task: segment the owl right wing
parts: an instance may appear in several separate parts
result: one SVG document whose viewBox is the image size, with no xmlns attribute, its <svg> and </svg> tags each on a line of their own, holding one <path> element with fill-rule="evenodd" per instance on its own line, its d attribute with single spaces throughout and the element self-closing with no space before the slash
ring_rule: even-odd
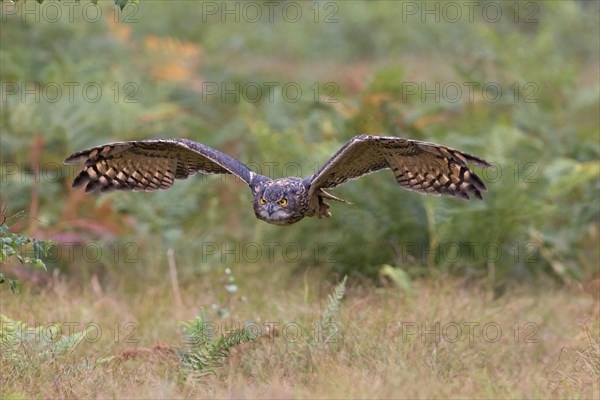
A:
<svg viewBox="0 0 600 400">
<path fill-rule="evenodd" d="M 444 195 L 454 196 L 469 200 L 472 195 L 482 201 L 481 193 L 487 190 L 483 181 L 468 167 L 467 162 L 487 168 L 489 164 L 481 158 L 441 145 L 396 137 L 359 135 L 352 138 L 329 159 L 307 182 L 310 186 L 309 197 L 320 194 L 322 189 L 334 188 L 348 181 L 382 169 L 391 169 L 399 185 L 406 189 L 435 196 Z"/>
<path fill-rule="evenodd" d="M 111 143 L 74 153 L 63 162 L 67 164 L 75 164 L 85 160 L 83 169 L 74 180 L 72 187 L 76 188 L 85 185 L 85 193 L 99 191 L 104 192 L 114 190 L 151 191 L 170 188 L 176 179 L 184 179 L 199 172 L 207 174 L 231 174 L 238 177 L 249 185 L 254 193 L 257 189 L 258 185 L 268 178 L 253 172 L 244 164 L 230 156 L 208 146 L 186 139 L 159 139 Z"/>
</svg>

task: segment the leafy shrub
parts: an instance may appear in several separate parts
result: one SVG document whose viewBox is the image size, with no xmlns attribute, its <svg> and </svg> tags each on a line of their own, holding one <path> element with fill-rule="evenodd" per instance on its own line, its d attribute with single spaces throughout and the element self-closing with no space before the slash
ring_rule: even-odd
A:
<svg viewBox="0 0 600 400">
<path fill-rule="evenodd" d="M 50 240 L 39 240 L 15 233 L 10 232 L 9 228 L 3 220 L 0 226 L 0 243 L 2 247 L 0 254 L 0 263 L 7 263 L 12 257 L 16 257 L 21 264 L 31 264 L 36 268 L 46 270 L 46 266 L 43 260 L 47 255 L 54 243 Z M 19 284 L 17 280 L 6 277 L 4 273 L 0 273 L 0 284 L 5 283 L 9 284 L 12 292 L 14 293 L 18 290 Z M 30 248 L 33 250 L 33 256 L 28 255 Z"/>
</svg>

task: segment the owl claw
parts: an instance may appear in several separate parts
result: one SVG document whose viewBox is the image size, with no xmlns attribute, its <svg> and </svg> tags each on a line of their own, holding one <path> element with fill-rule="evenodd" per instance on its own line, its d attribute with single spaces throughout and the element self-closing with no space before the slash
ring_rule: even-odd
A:
<svg viewBox="0 0 600 400">
<path fill-rule="evenodd" d="M 324 202 L 323 198 L 319 196 L 318 198 L 319 200 L 319 207 L 317 211 L 317 215 L 319 219 L 323 218 L 323 217 L 327 218 L 331 216 L 331 212 L 329 211 L 330 205 Z"/>
</svg>

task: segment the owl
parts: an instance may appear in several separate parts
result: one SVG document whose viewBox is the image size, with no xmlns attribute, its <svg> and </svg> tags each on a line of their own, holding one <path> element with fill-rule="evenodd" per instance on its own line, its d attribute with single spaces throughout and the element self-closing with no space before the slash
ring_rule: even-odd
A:
<svg viewBox="0 0 600 400">
<path fill-rule="evenodd" d="M 85 193 L 116 190 L 152 191 L 170 188 L 176 179 L 185 179 L 199 172 L 206 174 L 230 174 L 239 178 L 249 186 L 253 196 L 253 210 L 258 219 L 276 225 L 291 225 L 306 217 L 330 217 L 329 205 L 325 200 L 350 203 L 326 191 L 337 187 L 346 182 L 383 169 L 390 169 L 400 187 L 420 193 L 436 196 L 445 195 L 468 199 L 472 197 L 483 200 L 481 193 L 487 191 L 485 184 L 469 167 L 468 163 L 484 167 L 490 166 L 484 159 L 442 145 L 396 137 L 359 135 L 352 138 L 335 153 L 317 172 L 307 178 L 289 177 L 274 180 L 254 172 L 238 160 L 211 147 L 186 139 L 160 139 L 110 143 L 72 154 L 65 161 L 65 165 L 85 161 L 83 169 L 73 181 L 73 189 L 85 185 Z"/>
</svg>

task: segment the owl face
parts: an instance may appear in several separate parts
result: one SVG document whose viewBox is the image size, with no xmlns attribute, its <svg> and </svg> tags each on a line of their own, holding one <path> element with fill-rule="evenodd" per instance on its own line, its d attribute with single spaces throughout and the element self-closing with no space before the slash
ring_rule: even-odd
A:
<svg viewBox="0 0 600 400">
<path fill-rule="evenodd" d="M 286 178 L 268 182 L 264 186 L 259 189 L 254 198 L 253 203 L 254 210 L 256 217 L 267 222 L 278 225 L 290 225 L 302 219 L 305 215 L 308 208 L 307 193 L 301 179 L 291 178 Z"/>
</svg>

